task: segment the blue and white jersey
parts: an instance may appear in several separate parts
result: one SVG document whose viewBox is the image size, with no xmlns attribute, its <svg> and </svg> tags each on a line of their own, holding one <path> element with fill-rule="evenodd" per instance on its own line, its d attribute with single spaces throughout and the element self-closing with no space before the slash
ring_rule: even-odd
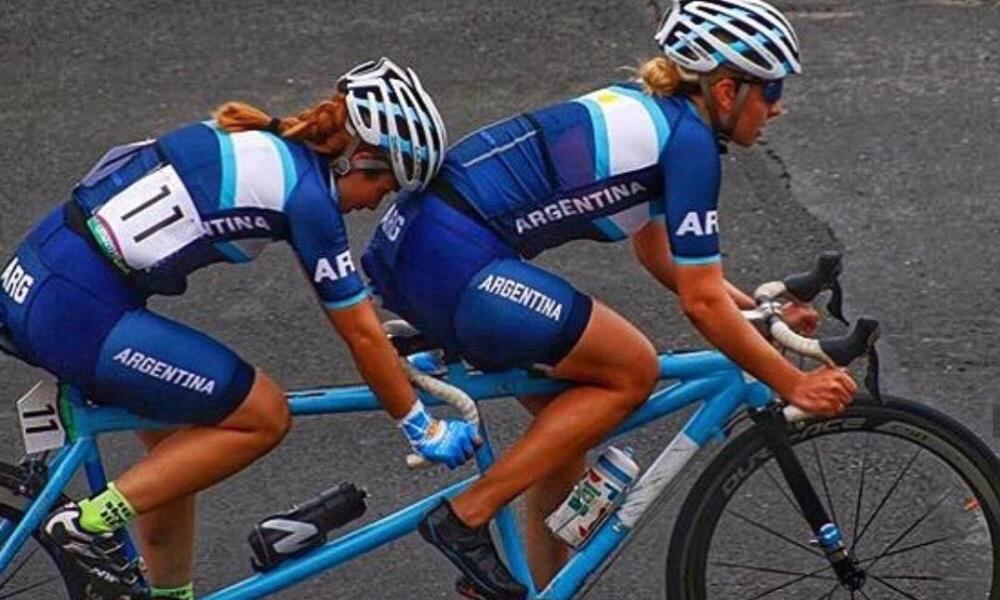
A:
<svg viewBox="0 0 1000 600">
<path fill-rule="evenodd" d="M 463 197 L 518 253 L 529 258 L 544 250 L 579 238 L 605 242 L 623 240 L 641 229 L 653 219 L 665 219 L 674 260 L 678 264 L 705 264 L 720 260 L 717 204 L 720 180 L 720 158 L 714 134 L 687 97 L 656 97 L 645 94 L 637 84 L 625 83 L 604 88 L 574 100 L 508 119 L 474 132 L 449 149 L 440 177 Z"/>
<path fill-rule="evenodd" d="M 112 149 L 74 190 L 75 201 L 83 207 L 91 234 L 114 264 L 151 293 L 180 294 L 186 289 L 186 275 L 197 269 L 218 262 L 242 263 L 254 259 L 270 241 L 288 240 L 325 307 L 335 309 L 361 302 L 368 294 L 353 262 L 327 158 L 300 144 L 260 130 L 229 134 L 210 122 L 187 125 L 156 140 Z"/>
</svg>

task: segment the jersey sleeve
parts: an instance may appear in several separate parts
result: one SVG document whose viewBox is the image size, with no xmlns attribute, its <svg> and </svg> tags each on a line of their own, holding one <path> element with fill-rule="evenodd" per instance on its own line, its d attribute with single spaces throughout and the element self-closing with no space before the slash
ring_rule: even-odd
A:
<svg viewBox="0 0 1000 600">
<path fill-rule="evenodd" d="M 712 132 L 690 115 L 685 115 L 678 122 L 661 160 L 664 174 L 664 196 L 660 206 L 653 206 L 651 211 L 654 218 L 665 219 L 674 263 L 680 265 L 707 264 L 720 261 L 719 228 L 717 204 L 720 186 L 721 166 L 717 146 Z"/>
<path fill-rule="evenodd" d="M 324 306 L 328 309 L 336 310 L 352 306 L 367 298 L 368 292 L 355 266 L 348 244 L 347 232 L 342 216 L 328 190 L 323 185 L 311 180 L 302 180 L 294 193 L 289 199 L 285 209 L 289 227 L 289 241 Z"/>
</svg>

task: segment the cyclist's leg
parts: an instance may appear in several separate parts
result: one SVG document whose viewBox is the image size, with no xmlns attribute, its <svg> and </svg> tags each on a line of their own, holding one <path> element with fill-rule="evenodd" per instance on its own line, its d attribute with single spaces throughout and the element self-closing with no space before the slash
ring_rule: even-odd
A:
<svg viewBox="0 0 1000 600">
<path fill-rule="evenodd" d="M 527 488 L 576 460 L 599 441 L 646 399 L 658 377 L 658 366 L 654 349 L 646 337 L 625 319 L 604 305 L 595 302 L 590 319 L 582 335 L 567 356 L 557 363 L 553 371 L 555 377 L 577 381 L 582 384 L 560 394 L 541 411 L 524 435 L 497 462 L 487 473 L 466 491 L 455 498 L 452 505 L 458 517 L 468 526 L 477 527 L 486 524 L 499 509 Z"/>
<path fill-rule="evenodd" d="M 137 513 L 142 514 L 209 487 L 244 468 L 278 444 L 289 428 L 290 418 L 284 394 L 280 387 L 264 373 L 258 369 L 252 388 L 238 408 L 218 424 L 194 426 L 181 429 L 161 442 L 142 460 L 120 476 L 115 482 Z M 164 485 L 163 473 L 170 473 L 169 485 Z"/>
<path fill-rule="evenodd" d="M 125 407 L 142 416 L 169 423 L 197 423 L 164 436 L 141 461 L 122 474 L 106 491 L 81 503 L 78 525 L 85 531 L 95 535 L 120 528 L 132 518 L 172 504 L 246 466 L 278 443 L 288 428 L 289 414 L 282 390 L 264 374 L 256 371 L 225 346 L 197 331 L 142 309 L 126 312 L 104 337 L 88 389 L 95 401 Z M 163 575 L 168 586 L 184 576 L 190 560 L 176 553 L 191 554 L 190 509 L 177 508 L 179 523 L 165 523 L 153 516 L 153 545 L 163 550 L 147 557 L 151 571 L 158 576 Z M 167 565 L 157 561 L 166 556 Z"/>
<path fill-rule="evenodd" d="M 196 495 L 189 495 L 170 502 L 156 509 L 139 516 L 136 521 L 137 541 L 147 566 L 147 576 L 152 586 L 159 588 L 178 588 L 191 582 L 193 578 L 193 550 L 194 544 Z M 138 435 L 148 451 L 178 430 L 173 429 L 162 431 L 140 431 Z"/>
<path fill-rule="evenodd" d="M 154 588 L 175 589 L 189 584 L 193 577 L 193 551 L 195 527 L 195 494 L 191 493 L 168 500 L 146 497 L 143 490 L 162 488 L 148 478 L 162 472 L 194 474 L 202 478 L 193 484 L 201 489 L 212 484 L 220 472 L 222 478 L 253 461 L 280 440 L 280 428 L 265 426 L 263 437 L 258 429 L 258 442 L 246 445 L 246 437 L 254 435 L 253 426 L 256 421 L 268 421 L 249 414 L 255 409 L 252 390 L 250 396 L 234 413 L 216 427 L 194 427 L 162 432 L 144 432 L 140 434 L 149 451 L 147 458 L 119 477 L 115 483 L 140 515 L 137 520 L 139 544 L 147 566 L 150 583 Z M 281 392 L 272 382 L 268 387 L 274 401 L 280 402 L 280 406 L 267 410 L 280 415 L 283 408 L 287 420 L 287 405 Z M 225 454 L 228 464 L 216 464 L 211 468 L 204 468 L 208 458 Z M 143 510 L 147 502 L 156 508 Z M 178 475 L 171 475 L 172 483 L 176 483 Z M 214 453 L 205 452 L 205 448 L 214 448 Z M 267 378 L 259 372 L 258 377 Z"/>
<path fill-rule="evenodd" d="M 552 535 L 545 523 L 546 517 L 556 510 L 582 476 L 585 469 L 585 455 L 580 455 L 555 471 L 526 490 L 524 494 L 525 540 L 529 562 L 536 587 L 543 589 L 569 558 L 569 547 L 563 542 Z M 557 395 L 523 396 L 519 401 L 536 417 Z"/>
<path fill-rule="evenodd" d="M 500 368 L 535 364 L 550 365 L 554 376 L 584 383 L 558 395 L 541 411 L 524 436 L 469 490 L 455 499 L 455 512 L 473 526 L 484 524 L 504 504 L 536 482 L 580 457 L 645 399 L 659 374 L 655 351 L 645 336 L 616 312 L 574 289 L 567 281 L 532 264 L 518 260 L 500 258 L 489 263 L 469 281 L 457 305 L 454 320 L 455 333 L 465 355 L 478 366 Z"/>
</svg>

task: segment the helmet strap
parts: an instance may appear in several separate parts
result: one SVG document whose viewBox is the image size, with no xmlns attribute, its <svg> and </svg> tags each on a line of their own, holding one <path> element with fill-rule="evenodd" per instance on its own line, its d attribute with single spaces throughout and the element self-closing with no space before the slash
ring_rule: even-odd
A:
<svg viewBox="0 0 1000 600">
<path fill-rule="evenodd" d="M 729 114 L 729 116 L 724 126 L 725 135 L 729 138 L 731 138 L 742 112 L 749 94 L 750 89 L 750 85 L 745 82 L 737 80 L 737 94 L 733 109 Z"/>
<path fill-rule="evenodd" d="M 373 158 L 358 158 L 351 160 L 351 166 L 352 170 L 371 171 L 391 171 L 392 169 L 391 165 L 385 160 Z"/>
<path fill-rule="evenodd" d="M 343 152 L 331 161 L 330 166 L 331 170 L 338 176 L 343 176 L 348 174 L 352 169 L 352 164 L 351 157 L 360 145 L 361 141 L 360 137 L 355 135 Z"/>
<path fill-rule="evenodd" d="M 720 123 L 719 117 L 715 106 L 711 91 L 711 83 L 706 75 L 699 75 L 699 84 L 703 101 L 709 115 L 713 131 L 720 137 L 725 137 L 725 133 Z"/>
<path fill-rule="evenodd" d="M 331 170 L 339 177 L 346 175 L 353 171 L 392 171 L 391 165 L 385 160 L 373 158 L 352 158 L 353 153 L 355 152 L 360 144 L 360 138 L 353 138 L 351 144 L 338 156 L 331 161 L 330 166 Z"/>
<path fill-rule="evenodd" d="M 729 141 L 735 128 L 746 102 L 749 92 L 749 85 L 745 82 L 735 79 L 737 86 L 737 93 L 733 109 L 729 114 L 725 123 L 721 123 L 711 92 L 711 84 L 707 76 L 701 74 L 699 81 L 703 100 L 709 115 L 713 129 L 720 141 L 725 142 Z"/>
</svg>

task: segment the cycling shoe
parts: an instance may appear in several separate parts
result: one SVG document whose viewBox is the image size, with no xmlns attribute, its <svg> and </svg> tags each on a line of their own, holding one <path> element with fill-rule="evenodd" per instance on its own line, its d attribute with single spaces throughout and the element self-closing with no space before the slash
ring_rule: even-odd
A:
<svg viewBox="0 0 1000 600">
<path fill-rule="evenodd" d="M 80 507 L 71 502 L 55 510 L 44 524 L 44 530 L 66 557 L 72 560 L 87 578 L 88 597 L 121 600 L 138 600 L 147 597 L 146 589 L 137 561 L 130 561 L 123 544 L 112 534 L 96 534 L 86 531 L 80 524 Z"/>
<path fill-rule="evenodd" d="M 488 527 L 470 528 L 460 521 L 447 501 L 443 502 L 424 517 L 418 529 L 422 537 L 437 548 L 460 570 L 471 585 L 469 590 L 480 595 L 469 597 L 493 600 L 523 600 L 527 594 L 526 588 L 516 581 L 499 557 L 490 535 Z M 465 594 L 460 587 L 459 592 Z"/>
</svg>

